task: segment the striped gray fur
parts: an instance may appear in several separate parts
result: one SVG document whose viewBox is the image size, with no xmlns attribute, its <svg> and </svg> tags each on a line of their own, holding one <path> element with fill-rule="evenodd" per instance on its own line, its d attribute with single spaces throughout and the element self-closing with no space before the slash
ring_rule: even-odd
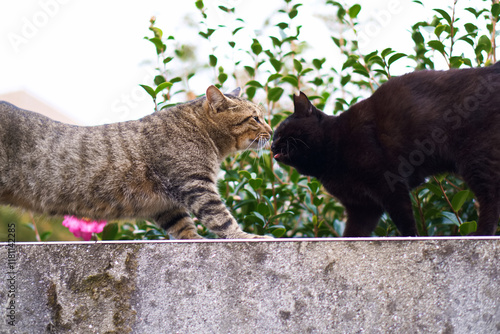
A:
<svg viewBox="0 0 500 334">
<path fill-rule="evenodd" d="M 138 218 L 153 219 L 175 238 L 201 238 L 189 213 L 194 214 L 209 229 L 222 238 L 246 238 L 259 237 L 242 231 L 223 203 L 217 191 L 217 176 L 221 162 L 229 154 L 249 148 L 257 148 L 259 139 L 269 141 L 271 130 L 264 120 L 261 109 L 256 105 L 239 97 L 239 90 L 224 96 L 215 86 L 209 86 L 206 96 L 156 112 L 139 120 L 89 127 L 80 127 L 57 122 L 37 113 L 20 109 L 6 102 L 0 102 L 0 203 L 22 207 L 37 212 L 110 220 L 124 218 Z"/>
</svg>

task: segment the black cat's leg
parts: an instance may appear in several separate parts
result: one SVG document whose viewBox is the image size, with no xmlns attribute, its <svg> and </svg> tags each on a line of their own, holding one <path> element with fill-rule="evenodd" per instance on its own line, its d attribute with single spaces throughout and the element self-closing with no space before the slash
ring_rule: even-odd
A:
<svg viewBox="0 0 500 334">
<path fill-rule="evenodd" d="M 383 209 L 375 205 L 371 206 L 363 205 L 346 205 L 347 216 L 347 220 L 345 229 L 342 237 L 366 237 L 371 236 L 371 234 L 377 225 L 381 216 L 383 212 Z"/>
<path fill-rule="evenodd" d="M 392 193 L 384 202 L 384 207 L 387 212 L 396 226 L 399 232 L 403 236 L 418 236 L 418 231 L 416 225 L 415 219 L 413 213 L 412 205 L 409 194 L 406 190 Z"/>
<path fill-rule="evenodd" d="M 500 180 L 497 180 L 496 174 L 499 168 L 492 166 L 492 163 L 478 161 L 473 164 L 469 164 L 467 170 L 463 175 L 465 181 L 476 196 L 479 206 L 479 217 L 476 231 L 470 234 L 479 236 L 486 235 L 494 235 L 498 227 L 500 212 Z"/>
<path fill-rule="evenodd" d="M 479 207 L 479 216 L 476 233 L 474 232 L 469 235 L 482 236 L 494 235 L 497 231 L 500 214 L 500 205 L 498 198 L 494 198 L 478 197 Z"/>
<path fill-rule="evenodd" d="M 185 209 L 181 207 L 175 206 L 168 210 L 157 216 L 155 220 L 157 224 L 165 230 L 176 239 L 204 239 L 199 235 L 198 235 L 196 227 L 192 219 L 189 214 Z"/>
</svg>

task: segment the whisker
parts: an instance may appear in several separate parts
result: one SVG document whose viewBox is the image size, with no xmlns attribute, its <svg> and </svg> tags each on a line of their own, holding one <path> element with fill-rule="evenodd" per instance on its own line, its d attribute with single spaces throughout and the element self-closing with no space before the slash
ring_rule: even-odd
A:
<svg viewBox="0 0 500 334">
<path fill-rule="evenodd" d="M 249 150 L 251 146 L 256 142 L 254 141 L 256 141 L 260 138 L 255 138 L 245 149 L 245 150 Z"/>
<path fill-rule="evenodd" d="M 303 140 L 292 137 L 289 138 L 292 139 L 296 142 L 297 142 L 297 141 L 301 143 L 309 149 L 311 148 L 303 141 Z"/>
</svg>

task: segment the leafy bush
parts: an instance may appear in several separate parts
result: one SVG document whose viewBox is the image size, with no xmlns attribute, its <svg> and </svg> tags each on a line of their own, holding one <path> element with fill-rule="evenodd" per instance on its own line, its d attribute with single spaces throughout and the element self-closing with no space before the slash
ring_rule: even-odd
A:
<svg viewBox="0 0 500 334">
<path fill-rule="evenodd" d="M 206 58 L 205 68 L 193 67 L 190 73 L 178 73 L 177 69 L 183 61 L 183 50 L 190 49 L 171 36 L 165 39 L 152 18 L 150 29 L 155 36 L 146 38 L 155 45 L 159 61 L 158 75 L 155 79 L 156 95 L 162 94 L 158 109 L 168 107 L 172 96 L 183 93 L 185 97 L 193 96 L 187 83 L 207 74 L 203 69 L 210 69 L 215 83 L 222 89 L 230 90 L 229 85 L 237 83 L 243 87 L 248 99 L 265 104 L 269 124 L 274 128 L 291 113 L 292 104 L 290 95 L 299 90 L 303 90 L 320 109 L 330 109 L 333 114 L 340 113 L 359 100 L 369 95 L 392 76 L 396 62 L 407 64 L 407 71 L 437 68 L 436 64 L 443 61 L 448 68 L 483 66 L 496 62 L 495 27 L 500 11 L 498 2 L 476 1 L 480 8 L 460 7 L 457 0 L 447 9 L 433 9 L 429 20 L 416 23 L 410 26 L 414 49 L 410 54 L 399 52 L 395 47 L 361 52 L 359 42 L 362 32 L 357 18 L 363 7 L 357 4 L 350 6 L 330 0 L 324 2 L 325 11 L 333 9 L 336 13 L 334 25 L 338 29 L 329 42 L 337 47 L 341 62 L 332 64 L 321 45 L 313 45 L 301 38 L 300 11 L 308 4 L 290 0 L 283 0 L 282 8 L 271 14 L 266 26 L 256 33 L 247 29 L 243 20 L 237 16 L 237 8 L 218 7 L 228 24 L 211 27 L 207 24 L 210 13 L 202 1 L 194 2 L 200 14 L 199 37 L 211 43 L 213 52 Z M 227 205 L 246 231 L 254 233 L 270 233 L 277 237 L 325 237 L 341 235 L 346 217 L 343 207 L 324 191 L 317 180 L 299 175 L 293 168 L 276 164 L 269 152 L 245 152 L 229 158 L 223 163 L 219 190 Z M 472 194 L 461 180 L 451 175 L 440 175 L 414 190 L 411 194 L 420 235 L 427 236 L 467 234 L 475 229 L 478 208 Z M 397 230 L 388 216 L 384 215 L 374 234 L 381 236 L 397 236 Z M 225 47 L 213 41 L 219 36 L 231 36 Z M 252 36 L 250 45 L 244 45 L 243 36 Z M 209 232 L 200 226 L 201 234 L 210 236 Z M 459 20 L 457 12 L 470 15 Z"/>
</svg>

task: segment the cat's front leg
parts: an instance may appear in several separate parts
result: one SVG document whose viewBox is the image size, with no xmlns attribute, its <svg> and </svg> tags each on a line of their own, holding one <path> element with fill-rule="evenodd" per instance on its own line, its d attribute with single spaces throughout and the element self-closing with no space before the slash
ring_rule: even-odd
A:
<svg viewBox="0 0 500 334">
<path fill-rule="evenodd" d="M 347 219 L 346 226 L 343 233 L 343 237 L 369 237 L 375 228 L 383 212 L 381 208 L 375 205 L 369 205 L 365 203 L 357 205 L 353 204 L 345 205 L 347 213 Z"/>
<path fill-rule="evenodd" d="M 224 204 L 216 190 L 215 183 L 201 182 L 194 186 L 185 186 L 180 193 L 185 205 L 201 222 L 205 226 L 219 237 L 229 239 L 268 238 L 272 237 L 250 234 L 242 231 L 239 225 Z"/>
<path fill-rule="evenodd" d="M 197 229 L 191 217 L 187 211 L 183 208 L 179 206 L 174 206 L 168 210 L 158 215 L 155 219 L 156 223 L 176 239 L 204 239 L 197 233 Z"/>
<path fill-rule="evenodd" d="M 402 236 L 418 236 L 418 231 L 416 225 L 415 219 L 413 213 L 412 204 L 409 195 L 407 191 L 402 191 L 398 192 L 395 192 L 384 201 L 384 207 L 387 212 L 396 226 L 398 230 Z"/>
</svg>

